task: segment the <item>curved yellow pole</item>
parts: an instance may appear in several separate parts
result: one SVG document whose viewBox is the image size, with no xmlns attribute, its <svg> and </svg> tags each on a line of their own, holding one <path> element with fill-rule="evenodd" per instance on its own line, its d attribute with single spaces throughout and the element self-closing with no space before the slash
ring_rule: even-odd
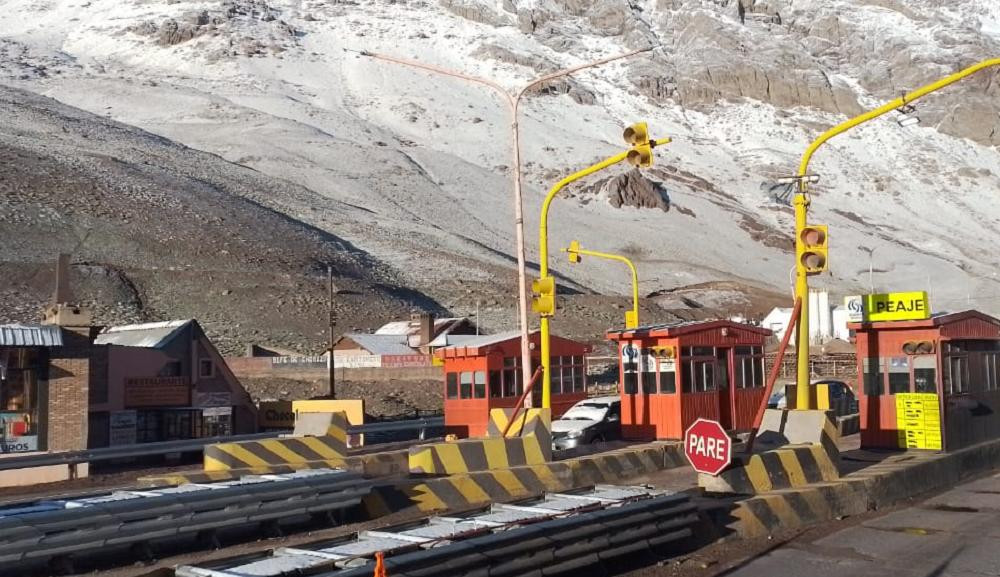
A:
<svg viewBox="0 0 1000 577">
<path fill-rule="evenodd" d="M 985 69 L 1000 66 L 1000 58 L 994 58 L 981 62 L 913 91 L 872 110 L 837 125 L 825 132 L 812 142 L 805 152 L 801 160 L 798 173 L 798 191 L 794 201 L 796 228 L 796 244 L 801 243 L 801 232 L 807 223 L 807 216 L 810 199 L 806 196 L 807 186 L 805 177 L 808 173 L 808 166 L 816 150 L 831 139 L 855 127 L 899 108 L 924 96 L 948 86 Z M 809 334 L 808 277 L 801 262 L 796 262 L 797 275 L 795 297 L 801 300 L 801 311 L 797 326 L 797 388 L 796 407 L 800 409 L 811 409 L 809 362 Z"/>
<path fill-rule="evenodd" d="M 633 262 L 626 257 L 610 253 L 606 253 L 579 248 L 575 249 L 564 248 L 562 252 L 568 252 L 623 262 L 628 266 L 631 272 L 632 282 L 632 295 L 633 305 L 632 309 L 633 315 L 632 324 L 626 317 L 626 329 L 636 328 L 639 324 L 639 288 L 637 270 Z"/>
</svg>

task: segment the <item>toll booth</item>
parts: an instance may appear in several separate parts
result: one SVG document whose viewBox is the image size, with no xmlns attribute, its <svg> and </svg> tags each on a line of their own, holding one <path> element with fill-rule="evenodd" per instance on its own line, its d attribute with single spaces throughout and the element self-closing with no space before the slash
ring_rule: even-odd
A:
<svg viewBox="0 0 1000 577">
<path fill-rule="evenodd" d="M 490 410 L 496 408 L 513 408 L 524 391 L 519 332 L 509 332 L 495 335 L 449 335 L 449 345 L 438 349 L 433 354 L 442 361 L 444 373 L 444 411 L 446 432 L 463 438 L 486 436 Z M 553 418 L 560 416 L 574 404 L 588 397 L 585 355 L 591 351 L 591 346 L 553 335 L 549 338 L 552 372 L 551 385 L 552 389 L 551 404 Z M 540 349 L 539 334 L 537 330 L 530 333 L 533 373 L 540 363 Z M 532 392 L 532 405 L 540 408 L 542 383 L 540 377 Z"/>
<path fill-rule="evenodd" d="M 766 377 L 764 354 L 765 341 L 771 334 L 770 330 L 726 320 L 687 321 L 607 332 L 607 337 L 617 343 L 622 404 L 622 429 L 624 438 L 638 440 L 661 439 L 682 439 L 686 428 L 700 417 L 717 421 L 728 431 L 745 431 L 750 429 L 756 412 L 763 400 Z"/>
<path fill-rule="evenodd" d="M 1000 437 L 1000 320 L 972 310 L 915 320 L 848 323 L 848 328 L 855 330 L 860 394 L 861 443 L 863 448 L 912 448 L 951 451 Z"/>
</svg>

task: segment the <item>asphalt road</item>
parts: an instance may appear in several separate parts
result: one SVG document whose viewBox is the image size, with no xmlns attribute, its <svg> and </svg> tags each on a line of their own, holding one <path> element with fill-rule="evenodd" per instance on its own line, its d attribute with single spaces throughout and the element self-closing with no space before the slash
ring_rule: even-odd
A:
<svg viewBox="0 0 1000 577">
<path fill-rule="evenodd" d="M 912 507 L 895 511 L 840 530 L 813 538 L 797 539 L 720 574 L 729 577 L 773 577 L 777 575 L 811 577 L 841 576 L 858 577 L 967 577 L 1000 576 L 1000 474 L 967 483 Z"/>
</svg>

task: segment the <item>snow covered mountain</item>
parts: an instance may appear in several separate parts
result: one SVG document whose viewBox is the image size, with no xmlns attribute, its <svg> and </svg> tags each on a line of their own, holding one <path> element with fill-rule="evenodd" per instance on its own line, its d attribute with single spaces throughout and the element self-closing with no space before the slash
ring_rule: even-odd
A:
<svg viewBox="0 0 1000 577">
<path fill-rule="evenodd" d="M 675 142 L 657 151 L 657 166 L 647 173 L 670 201 L 634 201 L 634 180 L 613 204 L 607 195 L 620 190 L 625 169 L 619 166 L 570 189 L 551 211 L 554 249 L 578 238 L 587 248 L 627 253 L 637 259 L 644 294 L 713 281 L 736 281 L 751 290 L 788 291 L 792 215 L 775 180 L 792 173 L 810 140 L 840 120 L 981 59 L 1000 56 L 1000 5 L 994 0 L 9 0 L 0 3 L 0 80 L 200 149 L 296 185 L 294 198 L 275 193 L 254 200 L 349 242 L 394 268 L 403 281 L 458 313 L 469 313 L 485 297 L 487 320 L 497 328 L 513 325 L 513 218 L 508 110 L 489 89 L 370 57 L 372 52 L 412 59 L 493 80 L 512 92 L 542 74 L 651 45 L 649 52 L 550 83 L 526 97 L 521 122 L 527 185 L 525 208 L 530 261 L 537 261 L 536 224 L 543 191 L 561 176 L 620 150 L 622 126 L 647 119 L 655 136 L 670 135 Z M 831 226 L 831 271 L 812 284 L 843 294 L 867 290 L 870 257 L 876 290 L 931 290 L 934 309 L 978 308 L 1000 313 L 1000 207 L 995 201 L 1000 184 L 1000 89 L 997 72 L 986 72 L 916 104 L 921 125 L 904 127 L 885 117 L 840 137 L 819 151 L 811 168 L 823 178 L 814 190 L 811 220 Z M 622 270 L 589 260 L 573 267 L 554 254 L 554 267 L 579 289 L 625 295 Z"/>
</svg>

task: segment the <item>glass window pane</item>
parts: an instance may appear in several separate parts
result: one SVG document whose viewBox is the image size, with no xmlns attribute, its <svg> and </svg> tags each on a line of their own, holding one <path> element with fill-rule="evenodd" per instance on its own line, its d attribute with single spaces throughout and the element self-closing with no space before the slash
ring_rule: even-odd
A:
<svg viewBox="0 0 1000 577">
<path fill-rule="evenodd" d="M 882 378 L 880 369 L 881 359 L 877 358 L 867 358 L 863 360 L 864 382 L 864 393 L 868 396 L 878 396 L 883 394 L 883 389 Z"/>
<path fill-rule="evenodd" d="M 714 377 L 714 363 L 709 362 L 702 363 L 704 370 L 704 391 L 716 391 L 716 385 Z"/>
<path fill-rule="evenodd" d="M 751 359 L 747 358 L 736 357 L 734 360 L 734 369 L 733 382 L 734 388 L 740 389 L 748 386 L 752 386 L 752 368 L 748 365 Z"/>
<path fill-rule="evenodd" d="M 474 394 L 475 398 L 480 399 L 486 398 L 486 373 L 483 371 L 478 371 L 474 373 Z"/>
<path fill-rule="evenodd" d="M 503 390 L 501 376 L 501 371 L 490 371 L 488 378 L 489 396 L 492 398 L 501 397 L 503 394 Z"/>
<path fill-rule="evenodd" d="M 624 374 L 624 394 L 638 394 L 638 380 L 637 382 L 638 372 L 628 372 Z"/>
<path fill-rule="evenodd" d="M 660 371 L 660 394 L 672 394 L 676 393 L 676 372 L 671 370 L 672 371 Z"/>
<path fill-rule="evenodd" d="M 446 373 L 447 391 L 447 399 L 454 399 L 458 398 L 458 377 L 457 373 Z"/>
<path fill-rule="evenodd" d="M 460 397 L 463 399 L 468 399 L 472 398 L 472 385 L 473 377 L 471 372 L 462 372 L 460 375 Z"/>
</svg>

